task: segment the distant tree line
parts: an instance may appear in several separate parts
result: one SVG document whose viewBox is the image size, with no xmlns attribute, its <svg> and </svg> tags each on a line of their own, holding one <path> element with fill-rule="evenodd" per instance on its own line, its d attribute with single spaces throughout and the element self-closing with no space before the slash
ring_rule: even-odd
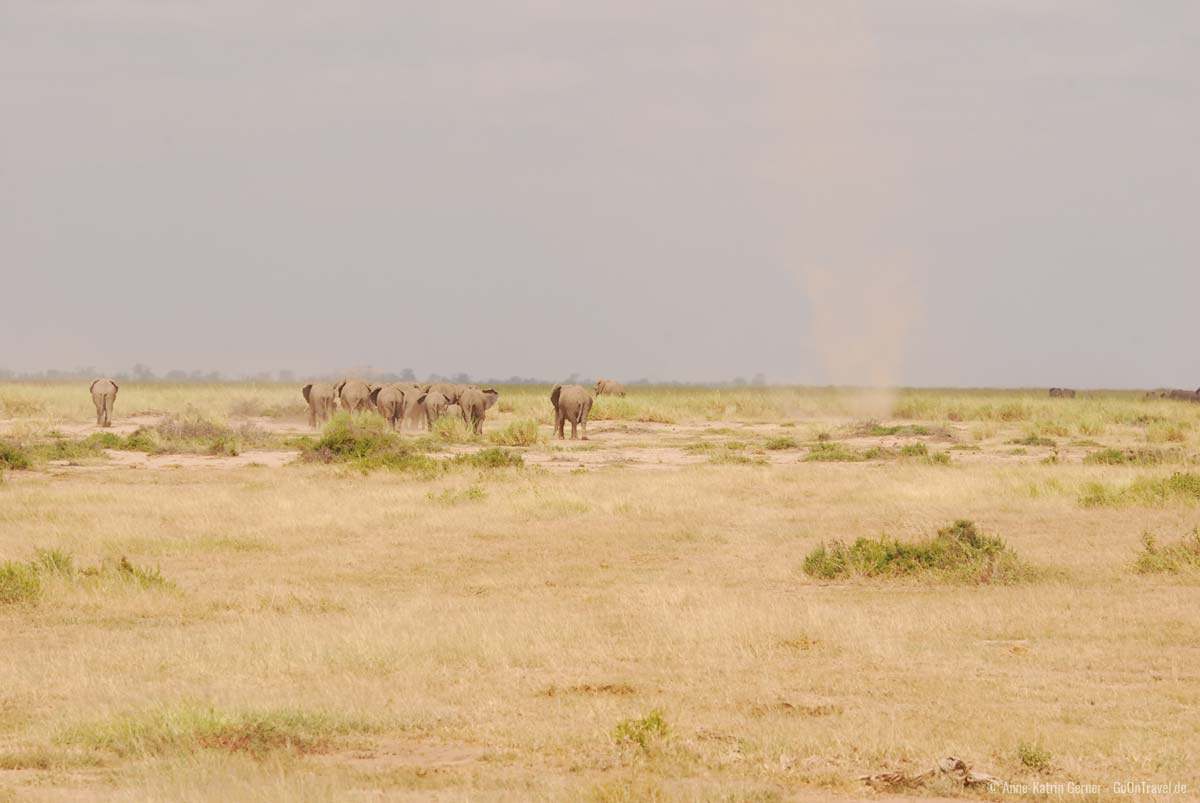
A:
<svg viewBox="0 0 1200 803">
<path fill-rule="evenodd" d="M 118 381 L 186 383 L 210 383 L 232 381 L 263 383 L 291 383 L 314 380 L 335 380 L 354 375 L 373 382 L 446 382 L 458 384 L 501 385 L 548 385 L 561 381 L 565 383 L 591 385 L 596 379 L 572 373 L 569 377 L 551 380 L 546 378 L 521 376 L 477 378 L 463 372 L 445 375 L 433 373 L 421 379 L 413 369 L 407 368 L 397 371 L 380 371 L 367 366 L 317 374 L 297 374 L 294 370 L 263 371 L 235 375 L 216 371 L 171 369 L 160 375 L 144 364 L 138 363 L 127 371 L 109 374 L 90 366 L 69 370 L 53 369 L 23 372 L 0 369 L 0 380 L 47 381 L 87 381 L 108 374 Z M 759 373 L 749 380 L 739 377 L 725 381 L 704 383 L 656 380 L 645 378 L 623 381 L 627 386 L 720 387 L 766 386 L 766 375 Z"/>
</svg>

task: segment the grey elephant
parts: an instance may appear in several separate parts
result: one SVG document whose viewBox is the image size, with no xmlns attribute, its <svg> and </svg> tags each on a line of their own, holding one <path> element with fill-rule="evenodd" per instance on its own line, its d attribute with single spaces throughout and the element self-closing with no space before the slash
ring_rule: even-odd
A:
<svg viewBox="0 0 1200 803">
<path fill-rule="evenodd" d="M 1076 398 L 1076 391 L 1068 388 L 1051 388 L 1049 391 L 1049 396 L 1057 398 Z"/>
<path fill-rule="evenodd" d="M 587 419 L 593 403 L 593 398 L 586 388 L 579 385 L 554 385 L 550 398 L 555 410 L 555 432 L 558 438 L 565 439 L 564 428 L 565 422 L 569 420 L 572 427 L 572 439 L 577 439 L 577 429 L 582 428 L 582 439 L 587 441 Z"/>
<path fill-rule="evenodd" d="M 431 389 L 429 392 L 423 394 L 417 399 L 417 403 L 424 411 L 426 418 L 426 428 L 432 429 L 434 422 L 445 413 L 446 408 L 449 406 L 447 399 L 442 393 Z"/>
<path fill-rule="evenodd" d="M 439 393 L 445 398 L 448 405 L 457 404 L 460 393 L 463 386 L 444 382 L 435 382 L 426 387 L 427 392 L 434 393 Z"/>
<path fill-rule="evenodd" d="M 397 384 L 390 384 L 375 388 L 370 395 L 371 402 L 389 424 L 393 430 L 398 429 L 403 421 L 406 408 L 406 394 L 404 388 Z"/>
<path fill-rule="evenodd" d="M 481 390 L 477 388 L 468 388 L 461 393 L 458 403 L 461 409 L 461 414 L 464 421 L 474 434 L 482 434 L 482 428 L 487 412 L 498 400 L 498 391 L 491 388 Z"/>
<path fill-rule="evenodd" d="M 1190 391 L 1178 389 L 1168 391 L 1167 397 L 1174 400 L 1197 401 L 1197 394 Z"/>
<path fill-rule="evenodd" d="M 604 379 L 600 379 L 595 383 L 594 390 L 595 395 L 611 395 L 621 397 L 626 396 L 626 387 L 621 383 L 616 381 Z"/>
<path fill-rule="evenodd" d="M 341 403 L 342 409 L 350 412 L 372 410 L 372 405 L 370 397 L 373 387 L 365 381 L 355 379 L 349 379 L 338 383 L 335 388 Z"/>
<path fill-rule="evenodd" d="M 305 385 L 302 389 L 302 394 L 309 408 L 309 425 L 315 427 L 328 420 L 335 410 L 337 402 L 337 393 L 334 385 L 326 382 L 318 382 Z"/>
<path fill-rule="evenodd" d="M 97 415 L 97 427 L 111 427 L 111 415 L 119 387 L 111 378 L 101 378 L 94 381 L 90 387 L 90 391 Z"/>
</svg>

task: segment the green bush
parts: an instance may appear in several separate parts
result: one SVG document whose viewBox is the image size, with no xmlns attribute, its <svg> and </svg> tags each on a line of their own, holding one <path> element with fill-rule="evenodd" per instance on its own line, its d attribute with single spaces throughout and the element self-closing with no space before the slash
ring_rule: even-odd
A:
<svg viewBox="0 0 1200 803">
<path fill-rule="evenodd" d="M 1018 747 L 1018 758 L 1021 764 L 1028 769 L 1035 772 L 1043 772 L 1049 769 L 1051 764 L 1051 754 L 1042 746 L 1038 744 L 1021 742 Z"/>
<path fill-rule="evenodd" d="M 9 561 L 0 564 L 0 605 L 23 604 L 30 604 L 37 601 L 41 593 L 41 579 L 37 569 L 33 564 Z"/>
<path fill-rule="evenodd" d="M 30 468 L 31 462 L 29 455 L 17 445 L 4 441 L 0 441 L 0 469 L 23 470 Z"/>
<path fill-rule="evenodd" d="M 538 444 L 538 426 L 536 421 L 532 419 L 519 419 L 511 422 L 501 430 L 488 434 L 488 440 L 492 443 L 503 446 L 532 446 Z"/>
<path fill-rule="evenodd" d="M 866 455 L 852 450 L 840 444 L 827 442 L 819 442 L 813 445 L 808 455 L 803 459 L 807 462 L 857 462 L 869 459 Z"/>
<path fill-rule="evenodd" d="M 835 579 L 854 576 L 877 577 L 934 576 L 948 581 L 981 584 L 1001 584 L 1019 581 L 1031 576 L 1031 570 L 998 538 L 980 533 L 973 521 L 959 520 L 939 531 L 935 537 L 922 542 L 906 543 L 883 536 L 877 539 L 859 538 L 849 547 L 839 541 L 820 545 L 806 557 L 803 566 L 804 573 L 819 579 Z"/>
<path fill-rule="evenodd" d="M 1150 532 L 1144 533 L 1142 537 L 1142 549 L 1138 554 L 1134 562 L 1136 572 L 1145 574 L 1156 573 L 1178 573 L 1182 571 L 1200 571 L 1200 528 L 1196 528 L 1187 536 L 1178 541 L 1161 546 Z"/>
<path fill-rule="evenodd" d="M 660 710 L 655 709 L 644 717 L 619 721 L 614 732 L 615 741 L 619 744 L 629 744 L 638 746 L 642 751 L 648 751 L 656 741 L 666 738 L 669 734 L 669 728 Z"/>
</svg>

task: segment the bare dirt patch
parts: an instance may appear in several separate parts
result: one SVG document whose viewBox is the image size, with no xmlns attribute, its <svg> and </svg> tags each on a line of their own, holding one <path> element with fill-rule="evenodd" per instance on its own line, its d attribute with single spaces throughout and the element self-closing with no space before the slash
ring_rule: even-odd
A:
<svg viewBox="0 0 1200 803">
<path fill-rule="evenodd" d="M 489 752 L 484 747 L 460 743 L 434 743 L 401 739 L 380 739 L 364 747 L 311 756 L 313 761 L 370 772 L 381 772 L 393 769 L 406 768 L 421 770 L 433 770 L 468 765 L 482 759 Z"/>
</svg>

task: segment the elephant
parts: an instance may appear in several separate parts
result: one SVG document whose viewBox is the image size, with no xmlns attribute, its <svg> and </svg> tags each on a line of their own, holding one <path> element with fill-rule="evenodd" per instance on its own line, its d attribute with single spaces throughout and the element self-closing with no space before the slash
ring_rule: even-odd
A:
<svg viewBox="0 0 1200 803">
<path fill-rule="evenodd" d="M 309 425 L 315 428 L 321 422 L 327 421 L 337 407 L 337 393 L 334 385 L 326 382 L 306 384 L 302 389 L 302 393 L 309 408 Z"/>
<path fill-rule="evenodd" d="M 427 393 L 440 393 L 446 400 L 447 405 L 451 405 L 457 403 L 460 392 L 462 386 L 450 383 L 442 382 L 431 383 L 426 389 Z"/>
<path fill-rule="evenodd" d="M 1059 398 L 1076 398 L 1076 391 L 1068 388 L 1051 388 L 1049 391 L 1049 396 Z"/>
<path fill-rule="evenodd" d="M 621 383 L 616 381 L 604 379 L 600 379 L 595 383 L 594 392 L 596 396 L 605 395 L 612 395 L 622 397 L 626 396 L 626 387 Z"/>
<path fill-rule="evenodd" d="M 565 438 L 564 423 L 569 420 L 572 427 L 572 440 L 577 439 L 577 429 L 582 427 L 582 439 L 587 441 L 587 418 L 593 403 L 593 398 L 586 388 L 579 385 L 554 385 L 550 398 L 555 410 L 555 432 L 559 439 Z"/>
<path fill-rule="evenodd" d="M 1197 393 L 1189 391 L 1177 389 L 1172 389 L 1166 395 L 1166 397 L 1175 400 L 1197 401 L 1198 397 Z"/>
<path fill-rule="evenodd" d="M 343 410 L 352 412 L 372 409 L 370 396 L 373 389 L 371 385 L 364 381 L 350 378 L 339 383 L 335 387 Z"/>
<path fill-rule="evenodd" d="M 390 384 L 375 388 L 370 394 L 370 398 L 375 407 L 394 430 L 398 429 L 403 422 L 406 406 L 406 395 L 402 386 L 395 384 Z"/>
<path fill-rule="evenodd" d="M 111 415 L 119 387 L 111 378 L 101 378 L 94 381 L 90 387 L 90 391 L 97 415 L 97 427 L 111 427 Z"/>
<path fill-rule="evenodd" d="M 426 418 L 426 428 L 432 429 L 433 424 L 440 416 L 444 414 L 445 410 L 449 405 L 445 396 L 441 393 L 431 389 L 430 391 L 421 395 L 417 400 L 417 404 L 424 410 Z"/>
<path fill-rule="evenodd" d="M 468 388 L 459 397 L 462 418 L 474 434 L 482 434 L 482 426 L 488 409 L 495 405 L 499 395 L 497 390 L 490 388 L 481 390 L 476 388 Z"/>
</svg>

